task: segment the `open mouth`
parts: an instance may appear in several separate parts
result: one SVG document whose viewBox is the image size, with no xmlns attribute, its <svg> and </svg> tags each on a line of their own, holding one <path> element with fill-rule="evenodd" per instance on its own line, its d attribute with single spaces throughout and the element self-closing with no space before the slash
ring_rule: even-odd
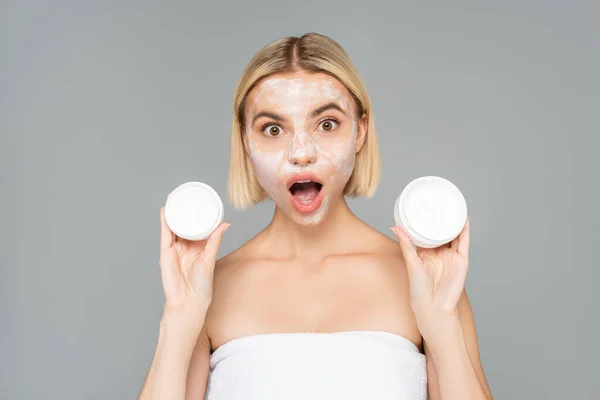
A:
<svg viewBox="0 0 600 400">
<path fill-rule="evenodd" d="M 305 205 L 311 204 L 318 196 L 321 190 L 323 185 L 319 182 L 308 180 L 303 181 L 299 181 L 292 184 L 289 190 L 294 198 L 299 202 Z"/>
</svg>

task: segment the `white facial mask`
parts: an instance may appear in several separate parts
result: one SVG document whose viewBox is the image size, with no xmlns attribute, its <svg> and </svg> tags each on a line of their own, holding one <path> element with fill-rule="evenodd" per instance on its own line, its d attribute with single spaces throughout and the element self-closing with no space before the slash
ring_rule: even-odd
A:
<svg viewBox="0 0 600 400">
<path fill-rule="evenodd" d="M 326 214 L 331 202 L 331 195 L 340 195 L 353 170 L 356 150 L 357 122 L 354 110 L 348 97 L 330 81 L 325 79 L 313 80 L 298 78 L 271 78 L 260 84 L 247 113 L 246 135 L 251 161 L 258 180 L 267 193 L 283 211 L 297 222 L 303 224 L 314 224 L 320 222 Z M 290 202 L 288 189 L 286 183 L 289 177 L 300 172 L 312 172 L 323 181 L 324 199 L 319 208 L 313 213 L 303 214 L 294 209 Z M 309 114 L 316 108 L 331 102 L 339 106 L 351 119 L 345 117 L 341 126 L 331 130 L 331 134 L 320 130 L 321 120 L 327 116 L 327 111 L 313 120 Z M 287 119 L 286 123 L 273 122 L 268 125 L 278 125 L 282 136 L 269 137 L 258 128 L 252 129 L 252 121 L 259 105 L 262 110 L 271 111 Z"/>
</svg>

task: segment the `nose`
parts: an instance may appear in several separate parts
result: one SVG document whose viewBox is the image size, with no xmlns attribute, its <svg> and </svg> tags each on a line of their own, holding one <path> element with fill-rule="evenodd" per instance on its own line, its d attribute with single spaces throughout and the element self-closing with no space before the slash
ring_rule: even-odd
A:
<svg viewBox="0 0 600 400">
<path fill-rule="evenodd" d="M 310 152 L 304 151 L 297 151 L 293 153 L 293 154 L 290 158 L 290 162 L 294 165 L 303 166 L 311 164 L 314 164 L 316 160 L 315 156 Z"/>
<path fill-rule="evenodd" d="M 316 163 L 316 148 L 315 144 L 311 138 L 305 133 L 300 133 L 295 135 L 294 136 L 289 151 L 289 162 L 294 165 L 303 166 L 310 164 Z"/>
</svg>

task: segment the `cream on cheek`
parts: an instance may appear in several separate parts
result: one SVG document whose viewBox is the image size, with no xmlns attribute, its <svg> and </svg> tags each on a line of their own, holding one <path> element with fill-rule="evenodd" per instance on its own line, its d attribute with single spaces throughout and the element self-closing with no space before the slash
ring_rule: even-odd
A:
<svg viewBox="0 0 600 400">
<path fill-rule="evenodd" d="M 341 183 L 345 184 L 350 177 L 354 168 L 355 156 L 355 150 L 357 131 L 357 126 L 356 119 L 352 118 L 352 124 L 351 139 L 334 143 L 332 149 L 328 151 L 320 149 L 323 156 L 321 161 L 331 164 L 335 170 L 335 172 L 330 179 L 334 183 Z"/>
<path fill-rule="evenodd" d="M 259 182 L 265 191 L 273 198 L 279 191 L 277 186 L 281 186 L 280 171 L 283 165 L 284 151 L 263 151 L 258 144 L 251 139 L 250 128 L 248 128 L 246 135 L 249 145 L 249 151 L 250 159 L 256 174 Z"/>
</svg>

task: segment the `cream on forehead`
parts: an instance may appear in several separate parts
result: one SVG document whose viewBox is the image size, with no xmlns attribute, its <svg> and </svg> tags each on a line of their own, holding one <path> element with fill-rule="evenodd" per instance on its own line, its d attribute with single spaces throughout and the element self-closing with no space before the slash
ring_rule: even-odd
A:
<svg viewBox="0 0 600 400">
<path fill-rule="evenodd" d="M 299 111 L 298 108 L 325 98 L 336 102 L 344 109 L 351 111 L 352 109 L 350 101 L 343 91 L 336 87 L 333 82 L 323 79 L 312 81 L 306 81 L 305 79 L 297 78 L 288 79 L 282 78 L 273 78 L 263 81 L 259 86 L 250 110 L 252 112 L 257 102 L 261 100 L 271 101 L 277 106 L 285 106 L 290 112 Z"/>
</svg>

